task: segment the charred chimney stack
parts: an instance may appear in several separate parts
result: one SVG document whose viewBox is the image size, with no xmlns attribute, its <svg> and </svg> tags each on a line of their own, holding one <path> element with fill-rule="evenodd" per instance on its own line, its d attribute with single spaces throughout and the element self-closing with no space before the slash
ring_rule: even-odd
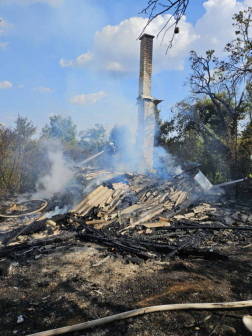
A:
<svg viewBox="0 0 252 336">
<path fill-rule="evenodd" d="M 145 34 L 140 37 L 141 42 L 140 53 L 140 68 L 139 85 L 138 110 L 138 155 L 139 159 L 138 170 L 143 171 L 153 168 L 153 159 L 154 143 L 155 135 L 156 113 L 156 105 L 161 101 L 154 98 L 151 94 L 152 63 L 153 49 L 153 43 L 154 35 Z"/>
</svg>

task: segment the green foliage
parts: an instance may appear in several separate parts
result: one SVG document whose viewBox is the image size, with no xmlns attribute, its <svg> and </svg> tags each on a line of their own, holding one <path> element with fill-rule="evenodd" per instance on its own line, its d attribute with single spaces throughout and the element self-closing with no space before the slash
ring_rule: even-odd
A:
<svg viewBox="0 0 252 336">
<path fill-rule="evenodd" d="M 48 138 L 59 139 L 64 145 L 69 146 L 76 146 L 77 144 L 77 138 L 76 140 L 77 133 L 77 129 L 76 131 L 77 126 L 73 124 L 71 117 L 65 118 L 59 115 L 58 116 L 54 115 L 55 116 L 50 117 L 50 125 L 46 124 L 42 130 L 41 137 L 42 138 Z"/>
<path fill-rule="evenodd" d="M 248 124 L 239 140 L 239 148 L 238 146 L 239 152 L 238 151 L 239 158 L 239 170 L 244 174 L 242 175 L 246 175 L 250 173 L 252 169 L 252 122 L 251 120 L 249 124 Z"/>
<path fill-rule="evenodd" d="M 224 158 L 226 164 L 229 168 L 230 172 L 227 176 L 234 179 L 238 177 L 238 152 L 239 122 L 246 117 L 247 109 L 247 105 L 245 99 L 245 93 L 238 84 L 237 78 L 232 75 L 232 71 L 227 65 L 219 61 L 212 50 L 206 52 L 206 57 L 198 56 L 196 52 L 191 52 L 190 62 L 192 73 L 189 78 L 188 82 L 194 96 L 193 109 L 189 115 L 193 115 L 194 122 L 198 130 L 204 137 L 204 141 L 210 137 L 219 147 L 221 151 L 225 154 Z M 203 106 L 199 101 L 205 97 L 209 98 L 209 103 L 203 102 Z"/>
<path fill-rule="evenodd" d="M 32 122 L 25 118 L 18 116 L 15 122 L 17 126 L 13 129 L 4 127 L 0 127 L 0 184 L 2 197 L 24 190 L 33 186 L 33 176 L 36 180 L 36 175 L 39 170 L 38 168 L 35 174 L 35 167 L 37 167 L 38 163 L 41 165 L 41 160 L 39 163 L 38 156 L 35 160 L 34 150 L 34 146 L 36 146 L 36 141 L 31 138 L 36 132 L 36 127 L 34 127 Z"/>
<path fill-rule="evenodd" d="M 28 139 L 35 135 L 36 131 L 36 127 L 34 127 L 32 121 L 28 121 L 28 118 L 26 118 L 18 116 L 16 122 L 15 120 L 16 126 L 14 131 L 17 134 L 22 138 L 24 139 Z"/>
<path fill-rule="evenodd" d="M 172 154 L 178 157 L 182 161 L 187 160 L 197 162 L 201 164 L 203 173 L 214 183 L 219 183 L 228 179 L 232 178 L 233 161 L 232 148 L 228 138 L 230 131 L 224 130 L 219 118 L 216 106 L 212 100 L 206 96 L 202 96 L 195 99 L 190 99 L 181 101 L 172 109 L 173 117 L 170 122 L 161 122 L 160 127 L 160 132 L 158 136 L 158 144 L 163 146 Z M 232 129 L 232 122 L 223 104 L 221 107 L 224 120 Z M 225 93 L 221 93 L 222 99 L 226 100 Z"/>
<path fill-rule="evenodd" d="M 97 153 L 103 150 L 106 146 L 108 142 L 107 136 L 106 134 L 106 130 L 103 125 L 99 124 L 95 124 L 95 128 L 90 128 L 86 130 L 79 133 L 80 140 L 79 141 L 79 146 L 87 151 L 88 153 L 93 154 Z"/>
<path fill-rule="evenodd" d="M 241 11 L 233 16 L 234 21 L 233 26 L 235 30 L 236 37 L 237 38 L 226 44 L 225 51 L 229 52 L 229 61 L 227 62 L 225 61 L 221 62 L 221 65 L 226 72 L 229 78 L 231 78 L 237 82 L 241 82 L 242 80 L 247 79 L 251 82 L 252 66 L 252 39 L 250 35 L 250 29 L 252 21 L 252 7 L 248 7 L 248 10 Z"/>
</svg>

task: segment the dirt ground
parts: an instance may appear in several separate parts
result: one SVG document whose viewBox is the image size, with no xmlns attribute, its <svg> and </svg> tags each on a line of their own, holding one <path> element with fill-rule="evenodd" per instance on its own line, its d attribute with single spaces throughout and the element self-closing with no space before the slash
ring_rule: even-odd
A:
<svg viewBox="0 0 252 336">
<path fill-rule="evenodd" d="M 229 260 L 221 261 L 213 261 L 196 258 L 175 259 L 163 264 L 159 262 L 148 261 L 137 264 L 130 263 L 114 250 L 91 243 L 79 242 L 72 245 L 62 245 L 51 251 L 50 246 L 42 252 L 38 250 L 21 254 L 16 260 L 12 260 L 12 271 L 9 277 L 0 277 L 0 335 L 27 335 L 37 332 L 70 325 L 87 321 L 142 307 L 162 304 L 202 302 L 216 302 L 248 300 L 252 298 L 252 239 L 248 238 L 244 242 L 240 242 L 220 245 L 218 250 L 229 256 Z M 209 335 L 222 316 L 223 311 L 173 311 L 145 315 L 85 331 L 76 332 L 69 335 L 111 335 L 156 335 L 160 336 L 193 335 L 201 336 Z M 243 325 L 240 317 L 247 314 L 252 314 L 252 309 L 225 311 L 226 315 L 221 321 L 213 335 L 236 335 L 245 336 L 250 334 Z M 23 322 L 16 323 L 19 315 L 23 316 Z M 99 261 L 105 261 L 99 265 Z"/>
</svg>

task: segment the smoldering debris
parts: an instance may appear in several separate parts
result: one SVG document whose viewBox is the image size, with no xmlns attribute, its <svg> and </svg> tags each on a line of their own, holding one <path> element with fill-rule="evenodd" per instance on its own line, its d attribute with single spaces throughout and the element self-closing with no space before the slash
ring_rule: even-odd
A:
<svg viewBox="0 0 252 336">
<path fill-rule="evenodd" d="M 61 214 L 61 215 L 67 213 L 70 209 L 70 207 L 66 205 L 62 208 L 61 208 L 58 206 L 55 207 L 55 209 L 46 213 L 45 213 L 44 217 L 48 219 L 52 218 L 54 216 Z"/>
<path fill-rule="evenodd" d="M 42 220 L 52 219 L 56 224 L 52 227 L 43 222 L 42 225 L 35 225 L 33 229 L 29 231 L 25 230 L 25 224 L 19 233 L 28 232 L 37 234 L 36 230 L 47 230 L 51 234 L 59 233 L 62 229 L 71 232 L 78 229 L 80 239 L 112 244 L 111 233 L 115 236 L 118 241 L 117 248 L 137 256 L 145 258 L 154 254 L 158 258 L 169 258 L 193 246 L 197 249 L 211 239 L 213 230 L 218 231 L 228 229 L 228 222 L 223 214 L 216 226 L 216 214 L 217 208 L 206 202 L 208 196 L 212 196 L 211 202 L 215 203 L 224 194 L 213 192 L 211 184 L 199 169 L 199 165 L 193 163 L 183 171 L 181 166 L 176 163 L 175 159 L 162 148 L 156 147 L 154 153 L 155 170 L 144 173 L 133 172 L 127 173 L 108 169 L 90 168 L 74 168 L 71 162 L 67 161 L 63 154 L 62 148 L 54 141 L 47 153 L 51 163 L 51 172 L 43 176 L 38 182 L 42 184 L 43 189 L 37 191 L 37 195 L 45 195 L 49 199 L 48 206 L 44 212 Z M 171 236 L 179 239 L 175 245 L 168 242 L 166 238 Z M 146 234 L 153 236 L 148 244 L 142 243 Z M 202 234 L 201 230 L 205 224 L 207 229 Z M 241 230 L 234 226 L 231 230 Z M 15 241 L 16 233 L 12 235 Z M 141 233 L 139 238 L 137 231 Z M 157 236 L 160 242 L 156 242 Z M 247 215 L 247 219 L 252 217 Z"/>
<path fill-rule="evenodd" d="M 190 281 L 192 295 L 199 295 L 199 300 L 204 301 L 200 296 L 199 284 L 203 281 L 202 292 L 205 298 L 208 290 L 211 302 L 215 301 L 212 297 L 212 289 L 216 284 L 212 268 L 219 266 L 219 279 L 223 280 L 223 265 L 228 264 L 233 269 L 237 251 L 245 251 L 252 244 L 252 214 L 251 207 L 239 207 L 233 201 L 220 195 L 208 202 L 201 184 L 194 178 L 198 168 L 188 174 L 184 173 L 168 180 L 154 173 L 143 174 L 133 173 L 122 173 L 118 174 L 103 170 L 86 169 L 77 173 L 84 184 L 82 200 L 68 212 L 70 204 L 64 205 L 56 195 L 48 201 L 48 208 L 43 217 L 29 224 L 25 223 L 13 230 L 13 225 L 0 239 L 0 261 L 10 258 L 13 262 L 13 271 L 8 273 L 0 266 L 0 276 L 2 282 L 14 283 L 13 278 L 18 280 L 18 284 L 28 280 L 32 273 L 34 287 L 36 291 L 43 286 L 43 293 L 40 303 L 33 291 L 29 314 L 36 311 L 45 304 L 45 300 L 53 294 L 52 302 L 49 306 L 55 311 L 61 292 L 69 296 L 83 297 L 83 282 L 87 287 L 87 297 L 93 305 L 93 300 L 106 295 L 114 295 L 117 303 L 122 291 L 127 294 L 130 282 L 141 291 L 140 301 L 163 297 L 155 294 L 154 285 L 158 289 L 158 293 L 177 294 L 179 303 L 183 294 L 189 296 L 184 286 L 184 277 L 194 277 L 194 282 Z M 168 293 L 166 284 L 162 291 L 159 289 L 168 273 L 170 275 L 175 287 Z M 127 279 L 123 278 L 126 290 L 112 289 L 112 284 L 117 284 L 123 273 Z M 154 282 L 153 288 L 143 292 L 143 278 L 150 284 L 157 277 L 161 280 Z M 27 297 L 29 289 L 25 285 L 25 291 L 17 302 L 15 295 L 15 304 L 27 304 L 23 297 Z M 59 312 L 62 313 L 62 302 L 66 301 L 62 294 L 62 301 L 58 302 Z M 93 182 L 104 177 L 107 181 L 100 184 Z M 204 281 L 212 282 L 207 290 Z M 62 260 L 60 267 L 56 266 L 58 260 Z M 226 292 L 230 295 L 230 283 Z M 140 277 L 136 268 L 142 270 Z M 226 302 L 226 298 L 221 297 L 221 301 Z M 236 271 L 234 281 L 238 280 Z M 237 259 L 240 265 L 240 254 Z M 49 327 L 41 326 L 41 330 Z M 72 265 L 70 273 L 68 266 Z M 99 286 L 96 279 L 100 279 Z"/>
<path fill-rule="evenodd" d="M 226 258 L 220 252 L 210 252 L 212 242 L 217 240 L 234 239 L 239 241 L 239 237 L 250 237 L 252 215 L 247 208 L 246 213 L 235 216 L 236 208 L 229 205 L 221 195 L 207 203 L 203 203 L 206 197 L 203 186 L 194 178 L 198 171 L 197 167 L 194 173 L 180 175 L 169 181 L 153 173 L 146 174 L 128 173 L 113 174 L 107 175 L 107 181 L 98 185 L 92 182 L 97 178 L 102 178 L 104 171 L 85 169 L 82 173 L 84 178 L 91 182 L 90 187 L 83 190 L 83 199 L 69 211 L 69 204 L 53 206 L 54 202 L 50 206 L 51 210 L 44 214 L 43 219 L 51 219 L 54 226 L 44 222 L 35 226 L 31 231 L 21 231 L 29 235 L 29 241 L 40 237 L 47 241 L 47 230 L 52 235 L 60 235 L 60 232 L 78 233 L 75 239 L 101 243 L 107 246 L 113 246 L 118 251 L 143 259 L 156 258 L 163 259 L 171 258 L 176 255 L 184 256 L 194 254 L 198 254 L 207 258 Z M 43 236 L 37 236 L 36 230 L 45 230 Z M 230 216 L 235 220 L 229 221 Z M 227 229 L 230 233 L 227 236 Z M 54 197 L 51 202 L 55 201 Z"/>
</svg>

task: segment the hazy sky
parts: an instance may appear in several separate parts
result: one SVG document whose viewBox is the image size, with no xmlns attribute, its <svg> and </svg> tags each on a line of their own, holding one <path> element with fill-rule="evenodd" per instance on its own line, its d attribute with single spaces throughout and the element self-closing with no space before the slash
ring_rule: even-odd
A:
<svg viewBox="0 0 252 336">
<path fill-rule="evenodd" d="M 0 79 L 0 122 L 11 126 L 18 114 L 31 118 L 39 130 L 48 122 L 51 115 L 56 114 L 71 116 L 79 130 L 91 127 L 96 123 L 102 123 L 110 129 L 114 124 L 126 124 L 133 130 L 137 127 L 137 107 L 140 43 L 137 39 L 146 22 L 146 17 L 138 14 L 148 1 L 142 0 L 0 0 L 0 60 L 1 64 Z M 183 85 L 190 71 L 188 64 L 188 55 L 191 49 L 203 55 L 207 49 L 215 49 L 220 57 L 224 57 L 223 47 L 235 36 L 232 26 L 232 15 L 252 4 L 252 0 L 237 1 L 233 0 L 190 0 L 187 14 L 179 24 L 180 34 L 176 35 L 173 47 L 166 56 L 166 47 L 169 42 L 171 31 L 167 34 L 161 46 L 161 37 L 154 40 L 152 95 L 165 101 L 160 105 L 162 112 L 162 117 L 167 120 L 170 116 L 170 107 L 188 95 L 187 88 Z M 167 17 L 159 17 L 146 31 L 156 36 Z"/>
</svg>

